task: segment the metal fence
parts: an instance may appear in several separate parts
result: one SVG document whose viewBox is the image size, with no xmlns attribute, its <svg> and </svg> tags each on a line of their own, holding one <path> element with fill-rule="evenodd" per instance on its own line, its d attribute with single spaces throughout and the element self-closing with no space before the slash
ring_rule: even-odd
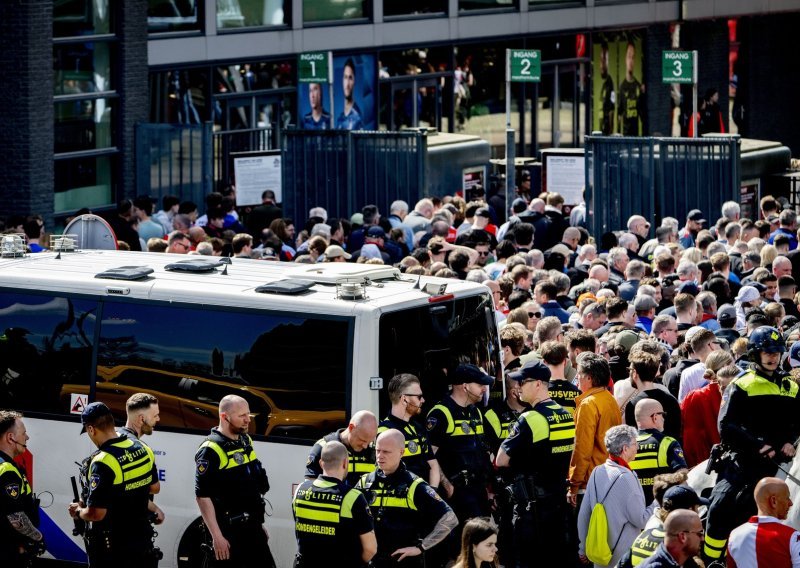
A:
<svg viewBox="0 0 800 568">
<path fill-rule="evenodd" d="M 424 132 L 385 132 L 313 131 L 290 130 L 284 132 L 282 187 L 284 212 L 291 217 L 304 217 L 312 206 L 325 207 L 331 217 L 348 217 L 368 204 L 375 204 L 385 216 L 392 201 L 402 199 L 412 206 L 423 196 L 425 187 L 425 164 L 427 144 Z"/>
<path fill-rule="evenodd" d="M 715 221 L 722 203 L 729 200 L 738 200 L 741 174 L 740 157 L 740 140 L 738 136 L 694 139 L 676 138 L 643 138 L 588 136 L 586 140 L 586 197 L 589 231 L 597 239 L 605 232 L 625 229 L 628 217 L 635 214 L 642 215 L 657 227 L 665 216 L 676 217 L 682 224 L 691 209 L 700 209 L 711 224 Z"/>
<path fill-rule="evenodd" d="M 206 194 L 212 191 L 213 186 L 212 157 L 212 124 L 190 125 L 148 124 L 136 125 L 136 186 L 138 195 L 149 195 L 157 199 L 160 206 L 162 196 L 170 194 L 178 195 L 180 199 L 192 201 L 202 206 Z"/>
</svg>

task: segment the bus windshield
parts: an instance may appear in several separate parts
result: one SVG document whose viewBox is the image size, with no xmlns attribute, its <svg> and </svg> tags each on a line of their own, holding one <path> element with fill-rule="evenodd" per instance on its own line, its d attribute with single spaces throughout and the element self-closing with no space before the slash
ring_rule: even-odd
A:
<svg viewBox="0 0 800 568">
<path fill-rule="evenodd" d="M 428 304 L 424 306 L 385 314 L 381 317 L 379 331 L 379 361 L 380 375 L 386 383 L 395 375 L 401 373 L 410 373 L 420 377 L 428 405 L 434 404 L 446 393 L 448 384 L 446 370 L 454 368 L 458 363 L 471 363 L 483 368 L 489 374 L 498 379 L 502 369 L 499 357 L 499 344 L 491 296 L 487 294 Z M 384 416 L 389 407 L 385 388 L 381 396 L 380 413 Z"/>
</svg>

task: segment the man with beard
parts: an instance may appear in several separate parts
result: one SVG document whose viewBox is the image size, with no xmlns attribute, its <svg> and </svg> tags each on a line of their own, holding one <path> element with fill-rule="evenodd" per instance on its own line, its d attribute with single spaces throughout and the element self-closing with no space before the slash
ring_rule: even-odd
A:
<svg viewBox="0 0 800 568">
<path fill-rule="evenodd" d="M 338 117 L 336 123 L 336 129 L 353 130 L 362 130 L 364 126 L 361 112 L 353 97 L 355 86 L 355 79 L 356 75 L 355 68 L 355 64 L 352 58 L 348 58 L 344 65 L 343 72 L 343 81 L 342 85 L 345 101 L 344 108 Z"/>
</svg>

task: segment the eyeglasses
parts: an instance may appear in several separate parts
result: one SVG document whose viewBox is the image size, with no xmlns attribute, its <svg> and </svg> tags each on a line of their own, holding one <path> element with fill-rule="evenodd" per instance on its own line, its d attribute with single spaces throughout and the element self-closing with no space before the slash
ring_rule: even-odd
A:
<svg viewBox="0 0 800 568">
<path fill-rule="evenodd" d="M 528 312 L 528 316 L 534 318 L 540 318 L 542 317 L 542 313 L 540 312 Z"/>
<path fill-rule="evenodd" d="M 650 416 L 652 420 L 655 416 L 659 416 L 659 415 L 665 418 L 667 414 L 667 412 L 663 411 L 654 413 Z"/>
<path fill-rule="evenodd" d="M 422 393 L 417 394 L 411 393 L 404 393 L 403 396 L 416 397 L 420 399 L 423 399 L 424 397 Z"/>
<path fill-rule="evenodd" d="M 488 251 L 475 251 L 481 256 L 487 256 L 491 253 Z"/>
<path fill-rule="evenodd" d="M 525 379 L 519 384 L 523 385 L 527 383 L 539 381 L 542 379 Z"/>
</svg>

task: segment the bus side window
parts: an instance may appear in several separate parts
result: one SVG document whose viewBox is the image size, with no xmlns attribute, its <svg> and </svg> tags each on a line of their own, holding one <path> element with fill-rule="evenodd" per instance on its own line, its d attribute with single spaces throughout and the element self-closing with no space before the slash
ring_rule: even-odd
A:
<svg viewBox="0 0 800 568">
<path fill-rule="evenodd" d="M 60 296 L 10 293 L 1 293 L 0 298 L 0 398 L 0 408 L 12 408 L 24 411 L 52 414 L 78 414 L 88 401 L 91 372 L 92 350 L 97 302 Z"/>
<path fill-rule="evenodd" d="M 149 391 L 159 398 L 161 425 L 181 429 L 205 431 L 218 424 L 218 402 L 227 394 L 238 394 L 248 401 L 252 415 L 251 434 L 311 440 L 345 424 L 347 383 L 351 373 L 351 319 L 247 310 L 215 309 L 207 305 L 201 306 L 110 301 L 105 304 L 98 348 L 98 374 L 97 399 L 109 404 L 115 414 L 124 413 L 124 401 L 134 392 Z"/>
</svg>

